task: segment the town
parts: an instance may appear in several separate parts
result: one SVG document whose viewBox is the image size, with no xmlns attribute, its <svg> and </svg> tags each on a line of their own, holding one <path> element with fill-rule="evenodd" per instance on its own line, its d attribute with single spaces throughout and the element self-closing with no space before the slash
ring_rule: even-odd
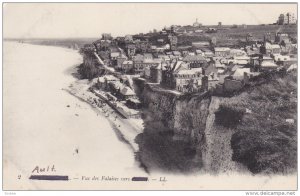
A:
<svg viewBox="0 0 300 196">
<path fill-rule="evenodd" d="M 238 91 L 252 79 L 263 73 L 277 71 L 283 69 L 290 71 L 297 69 L 297 32 L 295 15 L 291 13 L 279 14 L 278 20 L 274 24 L 262 25 L 222 25 L 222 21 L 212 26 L 203 26 L 197 18 L 192 25 L 183 26 L 175 25 L 158 30 L 155 29 L 146 34 L 128 35 L 121 37 L 113 37 L 108 33 L 103 33 L 101 39 L 97 40 L 90 44 L 86 44 L 80 51 L 85 59 L 79 71 L 84 78 L 97 80 L 92 89 L 97 96 L 106 101 L 122 115 L 127 118 L 131 117 L 138 118 L 140 113 L 136 111 L 141 107 L 141 103 L 136 94 L 133 81 L 139 81 L 149 85 L 153 89 L 178 95 L 211 93 L 215 95 L 222 95 Z"/>
</svg>

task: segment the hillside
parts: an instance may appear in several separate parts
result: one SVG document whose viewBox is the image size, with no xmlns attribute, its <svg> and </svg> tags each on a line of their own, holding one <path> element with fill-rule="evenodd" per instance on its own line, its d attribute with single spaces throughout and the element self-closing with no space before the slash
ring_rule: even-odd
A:
<svg viewBox="0 0 300 196">
<path fill-rule="evenodd" d="M 234 130 L 231 140 L 231 147 L 233 151 L 232 160 L 243 164 L 253 173 L 288 173 L 296 171 L 297 165 L 297 77 L 295 72 L 290 74 L 274 74 L 262 77 L 257 81 L 256 87 L 249 87 L 242 93 L 237 96 L 223 99 L 217 112 L 215 113 L 216 119 L 215 123 L 219 126 L 221 133 L 223 129 Z M 292 119 L 296 122 L 292 123 L 286 122 L 286 119 Z"/>
</svg>

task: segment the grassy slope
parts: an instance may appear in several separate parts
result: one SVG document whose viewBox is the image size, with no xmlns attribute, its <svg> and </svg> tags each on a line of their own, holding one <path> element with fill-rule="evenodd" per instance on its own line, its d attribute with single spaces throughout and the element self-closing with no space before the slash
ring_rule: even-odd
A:
<svg viewBox="0 0 300 196">
<path fill-rule="evenodd" d="M 220 127 L 226 129 L 234 129 L 235 131 L 231 138 L 231 145 L 233 152 L 232 159 L 248 167 L 249 170 L 254 173 L 286 173 L 295 172 L 297 165 L 297 129 L 296 125 L 297 113 L 297 78 L 296 73 L 292 73 L 282 76 L 277 74 L 261 78 L 255 82 L 257 86 L 247 88 L 240 95 L 229 98 L 225 98 L 222 102 L 219 110 L 216 114 L 216 124 Z M 288 118 L 294 119 L 296 123 L 292 124 L 285 123 Z M 226 121 L 220 119 L 225 116 L 229 116 Z M 245 113 L 246 108 L 252 112 Z"/>
</svg>

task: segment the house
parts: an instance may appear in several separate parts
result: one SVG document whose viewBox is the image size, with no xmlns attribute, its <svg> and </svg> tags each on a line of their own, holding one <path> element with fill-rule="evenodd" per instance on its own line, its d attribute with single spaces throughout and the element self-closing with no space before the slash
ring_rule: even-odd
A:
<svg viewBox="0 0 300 196">
<path fill-rule="evenodd" d="M 196 49 L 198 50 L 195 50 L 196 55 L 199 55 L 204 56 L 204 52 L 202 50 Z"/>
<path fill-rule="evenodd" d="M 181 92 L 198 92 L 201 88 L 202 82 L 203 72 L 202 68 L 197 68 L 193 69 L 182 69 L 175 72 L 174 71 L 175 89 Z"/>
<path fill-rule="evenodd" d="M 278 64 L 277 66 L 274 62 L 268 61 L 264 61 L 262 62 L 261 62 L 260 66 L 260 70 L 263 71 L 273 70 L 278 68 Z"/>
<path fill-rule="evenodd" d="M 293 64 L 297 63 L 297 58 L 294 58 L 287 55 L 274 55 L 273 57 L 277 65 L 282 65 L 286 67 L 288 67 Z"/>
<path fill-rule="evenodd" d="M 131 73 L 133 70 L 133 61 L 129 60 L 126 60 L 122 63 L 121 68 L 122 72 L 125 73 Z"/>
<path fill-rule="evenodd" d="M 110 55 L 111 60 L 116 60 L 118 56 L 119 57 L 120 56 L 120 52 L 111 52 Z"/>
<path fill-rule="evenodd" d="M 135 42 L 136 50 L 142 53 L 144 53 L 148 51 L 151 47 L 150 43 L 147 41 L 137 41 Z"/>
<path fill-rule="evenodd" d="M 220 56 L 225 57 L 230 55 L 230 48 L 224 47 L 216 47 L 215 49 L 214 47 L 215 56 Z"/>
<path fill-rule="evenodd" d="M 201 49 L 204 53 L 204 57 L 209 58 L 213 57 L 214 55 L 214 54 L 211 50 L 207 49 Z"/>
<path fill-rule="evenodd" d="M 126 42 L 133 42 L 133 38 L 132 35 L 125 35 L 124 40 Z"/>
<path fill-rule="evenodd" d="M 113 39 L 110 33 L 103 33 L 102 36 L 102 40 L 112 40 Z"/>
<path fill-rule="evenodd" d="M 181 56 L 181 53 L 178 51 L 174 51 L 172 52 L 174 56 Z"/>
<path fill-rule="evenodd" d="M 170 61 L 170 57 L 166 55 L 158 55 L 158 59 L 162 60 L 160 61 L 169 62 Z"/>
<path fill-rule="evenodd" d="M 294 71 L 292 70 L 297 70 L 297 64 L 293 64 L 290 66 L 289 67 L 287 70 L 289 72 Z"/>
<path fill-rule="evenodd" d="M 127 86 L 123 86 L 123 87 L 120 91 L 119 95 L 121 99 L 126 100 L 130 98 L 134 98 L 136 95 L 132 89 Z"/>
<path fill-rule="evenodd" d="M 265 42 L 264 45 L 261 46 L 260 51 L 261 53 L 265 55 L 276 54 L 280 54 L 281 50 L 281 47 L 277 44 L 272 44 L 268 42 Z"/>
<path fill-rule="evenodd" d="M 139 56 L 138 60 L 136 57 L 133 61 L 133 67 L 134 71 L 136 74 L 140 74 L 144 72 L 145 70 L 145 68 L 149 68 L 153 66 L 157 66 L 157 65 L 161 64 L 161 59 L 149 59 L 147 56 L 146 58 L 142 57 L 142 60 Z"/>
<path fill-rule="evenodd" d="M 150 67 L 150 81 L 154 83 L 161 83 L 162 79 L 162 70 L 164 66 L 163 64 L 158 64 L 160 65 Z"/>
<path fill-rule="evenodd" d="M 271 45 L 272 49 L 272 54 L 280 54 L 281 50 L 281 49 L 280 45 L 276 44 L 273 44 Z"/>
<path fill-rule="evenodd" d="M 127 44 L 126 46 L 127 52 L 127 56 L 130 58 L 135 55 L 136 51 L 136 47 L 135 44 Z"/>
<path fill-rule="evenodd" d="M 174 73 L 180 69 L 178 68 L 182 68 L 186 69 L 188 68 L 188 64 L 178 60 L 173 60 L 168 64 L 164 65 L 164 69 L 162 71 L 162 78 L 161 85 L 170 88 L 175 89 L 176 86 L 174 77 Z"/>
<path fill-rule="evenodd" d="M 152 60 L 153 59 L 153 55 L 150 53 L 144 53 L 144 60 Z"/>
<path fill-rule="evenodd" d="M 218 85 L 219 79 L 219 78 L 217 74 L 213 72 L 211 73 L 208 75 L 207 74 L 208 82 L 208 89 L 210 89 L 216 86 L 217 83 Z"/>
<path fill-rule="evenodd" d="M 119 81 L 114 81 L 116 82 L 112 82 L 108 83 L 108 89 L 113 95 L 118 96 L 120 92 L 120 88 L 121 90 L 124 85 L 125 84 L 123 84 Z"/>
<path fill-rule="evenodd" d="M 217 31 L 217 29 L 215 28 L 207 28 L 209 29 L 205 32 L 210 33 L 216 33 Z"/>
<path fill-rule="evenodd" d="M 233 59 L 229 59 L 227 62 L 228 64 L 231 63 L 238 65 L 244 65 L 244 66 L 250 63 L 250 57 L 246 56 L 242 57 L 236 57 Z"/>
<path fill-rule="evenodd" d="M 177 44 L 178 40 L 177 36 L 169 34 L 168 37 L 169 42 L 170 44 L 170 48 L 168 49 L 175 50 L 177 48 Z"/>
<path fill-rule="evenodd" d="M 96 87 L 99 89 L 105 89 L 106 87 L 105 81 L 103 75 L 102 77 L 98 77 L 97 80 Z"/>
<path fill-rule="evenodd" d="M 185 50 L 182 51 L 182 56 L 184 57 L 188 55 L 189 53 L 189 51 Z"/>
<path fill-rule="evenodd" d="M 111 83 L 118 82 L 119 80 L 119 79 L 112 75 L 106 75 L 104 76 L 98 77 L 97 82 L 97 86 L 100 90 L 101 89 L 109 90 L 109 84 Z"/>
<path fill-rule="evenodd" d="M 198 29 L 194 31 L 196 32 L 194 33 L 202 33 L 204 31 L 200 29 Z"/>
<path fill-rule="evenodd" d="M 122 63 L 127 60 L 127 56 L 125 56 L 125 55 L 120 53 L 120 54 L 116 59 L 117 63 L 117 67 L 120 68 L 122 67 Z"/>
<path fill-rule="evenodd" d="M 282 61 L 289 61 L 290 60 L 290 56 L 277 54 L 278 55 L 273 55 L 273 57 L 275 61 L 275 62 Z"/>
<path fill-rule="evenodd" d="M 260 54 L 260 49 L 257 47 L 247 47 L 245 48 L 247 55 L 251 56 L 249 55 L 255 55 Z"/>
<path fill-rule="evenodd" d="M 203 56 L 199 55 L 188 55 L 183 58 L 183 62 L 189 63 L 189 67 L 192 68 L 197 68 L 205 66 L 207 63 L 206 59 Z"/>
<path fill-rule="evenodd" d="M 289 39 L 289 35 L 285 33 L 282 33 L 278 32 L 275 37 L 275 42 L 279 44 L 281 44 L 282 41 L 288 39 Z"/>
<path fill-rule="evenodd" d="M 219 62 L 216 62 L 215 66 L 217 70 L 217 74 L 219 75 L 224 73 L 226 69 L 226 65 Z"/>
<path fill-rule="evenodd" d="M 230 56 L 234 57 L 245 56 L 246 54 L 247 53 L 243 50 L 239 49 L 231 49 L 230 52 Z"/>
<path fill-rule="evenodd" d="M 250 68 L 237 68 L 232 75 L 231 75 L 233 79 L 238 80 L 243 80 L 244 78 L 244 73 L 246 73 L 250 75 L 251 73 Z"/>
</svg>

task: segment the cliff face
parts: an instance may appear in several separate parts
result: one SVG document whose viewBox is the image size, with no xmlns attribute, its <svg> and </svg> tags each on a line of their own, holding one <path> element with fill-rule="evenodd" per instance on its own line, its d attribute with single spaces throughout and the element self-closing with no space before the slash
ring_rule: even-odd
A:
<svg viewBox="0 0 300 196">
<path fill-rule="evenodd" d="M 166 130 L 173 129 L 174 127 L 174 109 L 176 102 L 176 95 L 171 94 L 162 92 L 154 91 L 148 86 L 146 86 L 143 91 L 142 94 L 142 100 L 147 112 L 146 117 L 146 122 L 160 122 L 163 129 L 161 130 Z"/>
<path fill-rule="evenodd" d="M 80 66 L 79 68 L 79 72 L 81 76 L 82 79 L 92 79 L 104 73 L 104 70 L 102 69 L 100 69 L 100 67 L 97 62 L 94 55 L 92 54 L 86 53 L 88 54 L 82 54 L 83 56 L 83 62 Z"/>
<path fill-rule="evenodd" d="M 137 139 L 141 150 L 139 154 L 147 167 L 180 172 L 194 172 L 199 170 L 210 173 L 246 172 L 259 173 L 291 173 L 296 171 L 297 161 L 297 125 L 296 121 L 297 117 L 297 74 L 280 72 L 260 76 L 242 91 L 230 97 L 220 97 L 205 95 L 188 95 L 180 96 L 157 87 L 153 88 L 146 84 L 140 95 L 145 107 L 144 118 L 145 130 Z"/>
<path fill-rule="evenodd" d="M 202 167 L 202 153 L 203 145 L 205 145 L 205 135 L 204 137 L 207 116 L 209 112 L 210 98 L 197 96 L 190 97 L 183 97 L 170 92 L 155 89 L 147 85 L 145 85 L 141 94 L 140 95 L 144 105 L 144 117 L 145 131 L 137 138 L 137 142 L 139 145 L 141 150 L 139 154 L 141 159 L 148 169 L 159 169 L 182 172 L 191 172 L 200 170 Z"/>
<path fill-rule="evenodd" d="M 192 144 L 196 145 L 204 142 L 204 132 L 205 130 L 207 117 L 209 112 L 210 98 L 193 97 L 191 98 L 185 98 L 176 100 L 175 106 L 173 110 L 174 116 L 174 124 L 173 128 L 174 132 L 174 139 L 181 139 L 190 141 Z"/>
<path fill-rule="evenodd" d="M 210 103 L 210 98 L 202 96 L 185 97 L 181 97 L 175 94 L 168 92 L 152 90 L 150 87 L 146 87 L 143 92 L 142 96 L 143 102 L 147 109 L 147 120 L 158 122 L 159 121 L 163 127 L 167 130 L 172 130 L 174 134 L 173 139 L 178 140 L 182 140 L 196 144 L 203 140 L 203 135 L 206 123 L 207 116 Z"/>
</svg>

